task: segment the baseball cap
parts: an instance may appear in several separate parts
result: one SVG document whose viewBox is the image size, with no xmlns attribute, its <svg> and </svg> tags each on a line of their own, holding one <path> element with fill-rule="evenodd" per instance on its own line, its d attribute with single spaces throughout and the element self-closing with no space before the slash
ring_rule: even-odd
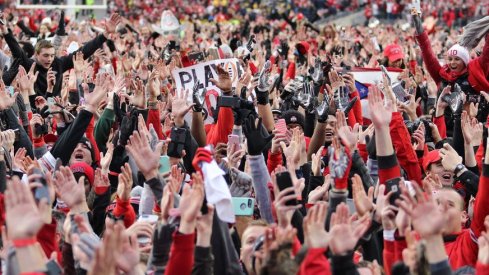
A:
<svg viewBox="0 0 489 275">
<path fill-rule="evenodd" d="M 387 46 L 386 47 L 384 51 L 384 56 L 388 58 L 390 62 L 393 62 L 397 60 L 402 59 L 404 58 L 404 54 L 401 46 L 396 44 L 391 44 Z"/>
<path fill-rule="evenodd" d="M 441 160 L 441 158 L 439 150 L 431 150 L 423 159 L 423 168 L 426 172 L 428 168 L 432 163 L 435 163 Z"/>
<path fill-rule="evenodd" d="M 94 171 L 92 167 L 86 163 L 84 162 L 74 162 L 70 167 L 71 170 L 75 176 L 75 178 L 79 179 L 79 177 L 84 176 L 89 180 L 90 185 L 93 185 L 94 181 Z"/>
</svg>

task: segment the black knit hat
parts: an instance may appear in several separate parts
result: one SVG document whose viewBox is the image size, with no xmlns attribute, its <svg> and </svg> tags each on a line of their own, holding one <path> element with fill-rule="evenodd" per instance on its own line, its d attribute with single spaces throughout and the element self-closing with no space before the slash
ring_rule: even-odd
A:
<svg viewBox="0 0 489 275">
<path fill-rule="evenodd" d="M 304 117 L 301 113 L 295 110 L 289 110 L 282 113 L 282 118 L 285 119 L 286 125 L 293 124 L 297 124 L 299 125 L 304 129 L 305 118 Z"/>
<path fill-rule="evenodd" d="M 95 153 L 94 148 L 92 144 L 89 139 L 85 138 L 87 137 L 82 137 L 79 142 L 87 146 L 87 147 L 90 151 L 91 157 L 92 157 L 92 161 L 94 164 L 96 160 L 95 157 Z"/>
</svg>

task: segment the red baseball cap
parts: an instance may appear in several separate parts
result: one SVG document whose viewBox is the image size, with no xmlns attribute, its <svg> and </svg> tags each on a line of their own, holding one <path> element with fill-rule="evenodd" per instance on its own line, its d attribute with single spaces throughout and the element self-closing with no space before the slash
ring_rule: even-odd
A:
<svg viewBox="0 0 489 275">
<path fill-rule="evenodd" d="M 428 153 L 428 154 L 424 156 L 423 161 L 423 168 L 426 172 L 428 168 L 432 163 L 435 163 L 441 160 L 441 158 L 439 150 L 433 150 Z"/>
<path fill-rule="evenodd" d="M 301 41 L 300 43 L 296 44 L 296 48 L 299 52 L 299 53 L 303 55 L 307 55 L 308 52 L 310 48 L 310 44 L 309 43 L 305 41 Z"/>
<path fill-rule="evenodd" d="M 403 50 L 401 46 L 396 44 L 391 44 L 387 46 L 386 47 L 384 51 L 384 56 L 388 58 L 390 62 L 393 62 L 397 60 L 405 58 L 404 57 L 404 55 Z"/>
<path fill-rule="evenodd" d="M 79 173 L 85 175 L 91 185 L 93 185 L 94 181 L 94 170 L 91 166 L 84 162 L 76 162 L 71 165 L 70 168 L 74 174 Z"/>
</svg>

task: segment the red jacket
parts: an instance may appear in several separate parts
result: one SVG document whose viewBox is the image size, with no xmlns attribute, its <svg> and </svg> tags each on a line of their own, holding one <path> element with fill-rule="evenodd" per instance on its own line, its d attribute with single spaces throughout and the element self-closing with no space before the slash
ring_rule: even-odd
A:
<svg viewBox="0 0 489 275">
<path fill-rule="evenodd" d="M 323 248 L 310 248 L 308 251 L 306 256 L 302 262 L 299 270 L 298 275 L 327 275 L 331 274 L 331 270 L 329 261 L 327 259 L 324 255 L 327 249 Z"/>
<path fill-rule="evenodd" d="M 486 35 L 485 40 L 485 44 L 481 56 L 469 61 L 468 68 L 469 75 L 468 80 L 471 86 L 477 91 L 485 91 L 489 90 L 489 82 L 487 79 L 489 76 L 489 35 Z M 424 62 L 431 76 L 436 83 L 442 82 L 442 78 L 440 74 L 440 70 L 447 70 L 449 67 L 442 67 L 439 63 L 437 58 L 433 52 L 429 38 L 426 32 L 423 32 L 422 34 L 416 37 L 421 49 Z"/>
<path fill-rule="evenodd" d="M 117 197 L 116 200 L 116 205 L 113 211 L 113 215 L 117 217 L 124 215 L 124 224 L 126 228 L 130 227 L 135 221 L 136 215 L 134 209 L 131 205 L 129 199 L 128 201 L 124 201 Z"/>
<path fill-rule="evenodd" d="M 191 274 L 194 262 L 194 248 L 195 246 L 194 241 L 195 237 L 195 233 L 190 234 L 186 235 L 175 232 L 173 235 L 173 240 L 170 253 L 169 261 L 165 271 L 165 275 L 172 275 L 176 274 L 181 275 L 189 275 Z"/>
<path fill-rule="evenodd" d="M 232 109 L 227 107 L 221 107 L 219 110 L 218 120 L 216 124 L 206 125 L 205 129 L 207 133 L 207 139 L 206 137 L 207 144 L 211 144 L 215 146 L 219 143 L 228 143 L 228 135 L 232 133 L 234 122 L 234 118 Z"/>
<path fill-rule="evenodd" d="M 410 180 L 416 181 L 418 184 L 422 184 L 422 174 L 418 159 L 415 151 L 411 143 L 411 138 L 409 133 L 404 123 L 401 113 L 395 111 L 392 115 L 392 120 L 390 124 L 390 133 L 392 140 L 393 145 L 400 165 L 406 172 Z"/>
</svg>

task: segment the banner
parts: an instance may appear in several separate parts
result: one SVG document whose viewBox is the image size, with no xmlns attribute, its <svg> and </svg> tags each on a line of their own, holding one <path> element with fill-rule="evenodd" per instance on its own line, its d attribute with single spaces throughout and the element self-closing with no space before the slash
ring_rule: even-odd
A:
<svg viewBox="0 0 489 275">
<path fill-rule="evenodd" d="M 232 82 L 232 86 L 235 88 L 242 73 L 242 69 L 238 59 L 234 58 L 228 59 L 219 59 L 201 63 L 191 66 L 174 70 L 171 72 L 174 80 L 177 91 L 184 89 L 192 90 L 195 82 L 199 80 L 201 84 L 201 88 L 205 87 L 208 91 L 213 90 L 220 92 L 220 89 L 215 86 L 210 80 L 211 78 L 218 80 L 217 67 L 219 64 L 223 65 L 224 69 L 228 71 Z"/>
</svg>

